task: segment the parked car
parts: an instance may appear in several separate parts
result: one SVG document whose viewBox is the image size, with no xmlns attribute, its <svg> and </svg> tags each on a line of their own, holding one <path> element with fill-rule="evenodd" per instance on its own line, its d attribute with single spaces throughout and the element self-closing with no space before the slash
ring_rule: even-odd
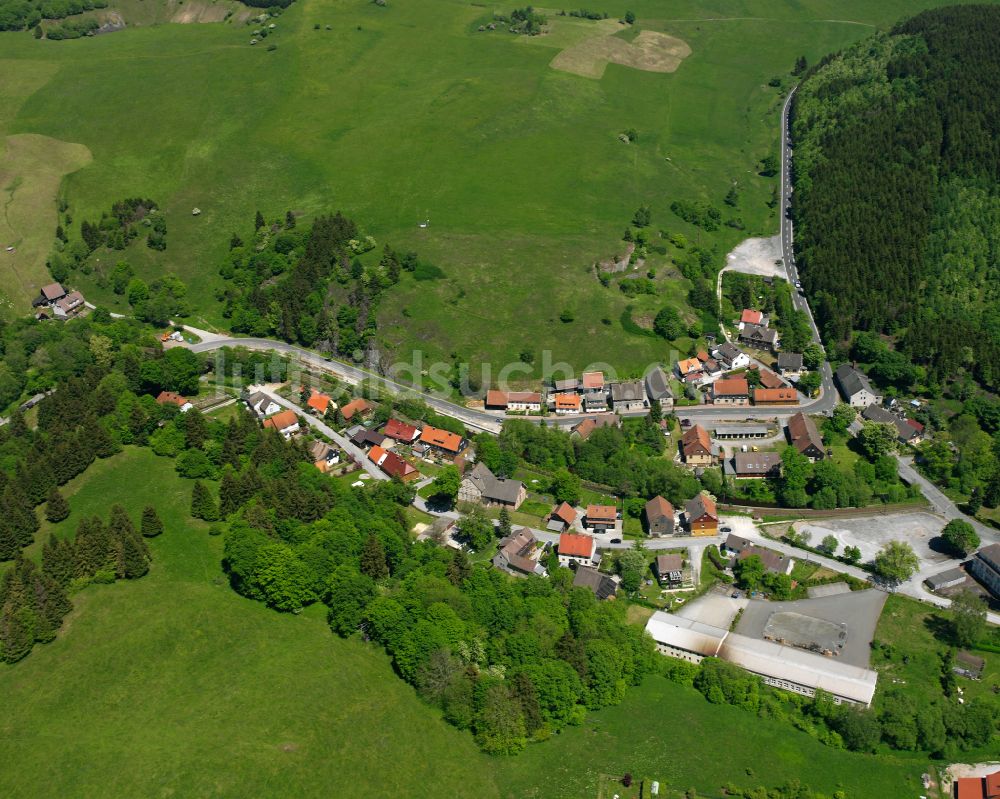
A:
<svg viewBox="0 0 1000 799">
<path fill-rule="evenodd" d="M 622 539 L 620 538 L 614 538 L 610 539 L 610 544 L 618 544 L 622 543 Z"/>
<path fill-rule="evenodd" d="M 725 533 L 731 533 L 733 532 L 731 527 L 725 526 L 724 527 L 720 527 L 720 532 Z"/>
</svg>

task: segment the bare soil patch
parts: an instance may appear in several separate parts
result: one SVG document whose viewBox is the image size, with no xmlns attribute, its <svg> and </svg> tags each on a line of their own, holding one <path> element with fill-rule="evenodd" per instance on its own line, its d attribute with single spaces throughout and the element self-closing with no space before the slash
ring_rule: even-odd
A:
<svg viewBox="0 0 1000 799">
<path fill-rule="evenodd" d="M 627 42 L 611 34 L 602 34 L 587 39 L 563 50 L 553 58 L 549 65 L 555 69 L 587 77 L 598 79 L 602 77 L 608 63 L 614 63 L 640 70 L 664 73 L 674 72 L 692 51 L 688 44 L 682 40 L 663 33 L 645 30 L 640 32 L 632 42 Z"/>
</svg>

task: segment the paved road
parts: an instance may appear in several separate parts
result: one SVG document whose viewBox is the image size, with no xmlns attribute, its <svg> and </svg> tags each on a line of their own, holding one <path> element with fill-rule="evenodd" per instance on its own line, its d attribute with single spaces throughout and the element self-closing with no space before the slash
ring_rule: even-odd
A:
<svg viewBox="0 0 1000 799">
<path fill-rule="evenodd" d="M 907 482 L 917 484 L 925 496 L 930 502 L 938 514 L 949 520 L 960 519 L 969 522 L 975 528 L 981 539 L 986 543 L 1000 542 L 1000 534 L 995 530 L 968 516 L 960 511 L 953 501 L 948 498 L 942 491 L 913 467 L 913 457 L 901 455 L 897 453 L 896 457 L 899 467 L 900 477 Z"/>
<path fill-rule="evenodd" d="M 364 451 L 352 443 L 345 437 L 331 428 L 321 420 L 304 411 L 301 407 L 268 389 L 258 386 L 251 390 L 260 391 L 282 406 L 294 411 L 311 426 L 332 440 L 346 452 L 356 459 L 368 474 L 379 480 L 389 480 L 389 476 L 384 473 L 369 459 Z"/>
</svg>

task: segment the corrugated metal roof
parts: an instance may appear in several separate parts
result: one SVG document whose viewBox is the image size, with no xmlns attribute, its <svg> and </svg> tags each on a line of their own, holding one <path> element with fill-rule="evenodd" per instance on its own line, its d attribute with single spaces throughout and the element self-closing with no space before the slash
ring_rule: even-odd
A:
<svg viewBox="0 0 1000 799">
<path fill-rule="evenodd" d="M 728 634 L 727 630 L 693 620 L 658 611 L 648 619 L 646 629 L 657 643 L 675 647 L 706 656 L 716 656 L 725 639 Z"/>
</svg>

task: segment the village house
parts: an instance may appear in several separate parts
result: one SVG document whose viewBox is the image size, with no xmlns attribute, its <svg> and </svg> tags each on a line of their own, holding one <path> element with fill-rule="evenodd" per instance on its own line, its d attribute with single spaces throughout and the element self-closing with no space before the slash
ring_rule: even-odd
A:
<svg viewBox="0 0 1000 799">
<path fill-rule="evenodd" d="M 986 588 L 990 591 L 993 596 L 1000 599 L 1000 544 L 994 543 L 982 548 L 971 561 L 968 568 L 973 577 Z"/>
<path fill-rule="evenodd" d="M 420 477 L 418 470 L 394 452 L 387 450 L 375 444 L 368 452 L 368 457 L 387 474 L 391 477 L 397 478 L 404 482 L 409 482 Z"/>
<path fill-rule="evenodd" d="M 779 373 L 786 378 L 796 378 L 800 377 L 803 371 L 803 357 L 801 353 L 786 352 L 784 351 L 778 354 L 776 366 Z"/>
<path fill-rule="evenodd" d="M 73 291 L 52 304 L 51 308 L 55 317 L 64 319 L 73 316 L 85 307 L 85 301 L 83 295 L 78 291 Z"/>
<path fill-rule="evenodd" d="M 558 393 L 551 396 L 554 411 L 558 415 L 576 414 L 580 412 L 581 406 L 581 398 L 579 394 L 573 393 Z"/>
<path fill-rule="evenodd" d="M 730 533 L 722 547 L 722 551 L 731 555 L 736 559 L 742 560 L 754 554 L 760 558 L 766 570 L 773 573 L 790 575 L 795 565 L 794 559 L 769 549 L 754 544 L 748 540 Z"/>
<path fill-rule="evenodd" d="M 541 408 L 541 394 L 536 392 L 508 392 L 492 389 L 487 392 L 485 408 L 493 410 L 538 412 Z"/>
<path fill-rule="evenodd" d="M 606 427 L 620 427 L 620 418 L 615 413 L 604 413 L 587 417 L 575 425 L 571 429 L 571 433 L 577 436 L 582 440 L 587 440 L 593 431 L 599 428 Z"/>
<path fill-rule="evenodd" d="M 331 466 L 339 463 L 340 457 L 339 451 L 326 442 L 317 440 L 310 447 L 309 451 L 315 467 L 325 473 Z"/>
<path fill-rule="evenodd" d="M 601 505 L 591 504 L 587 506 L 583 522 L 584 527 L 588 529 L 595 534 L 615 530 L 619 524 L 619 518 L 617 508 L 613 505 Z"/>
<path fill-rule="evenodd" d="M 368 429 L 362 425 L 355 425 L 344 431 L 354 445 L 363 448 L 375 446 L 382 447 L 385 443 L 386 439 L 384 435 L 376 431 Z"/>
<path fill-rule="evenodd" d="M 718 531 L 718 515 L 715 502 L 707 493 L 703 492 L 685 504 L 686 523 L 690 534 L 696 536 L 715 536 Z"/>
<path fill-rule="evenodd" d="M 562 379 L 553 381 L 553 388 L 556 393 L 575 393 L 580 391 L 580 380 L 574 377 Z"/>
<path fill-rule="evenodd" d="M 588 411 L 597 410 L 605 410 L 607 407 L 607 394 L 603 372 L 595 371 L 582 373 L 582 390 L 585 409 Z"/>
<path fill-rule="evenodd" d="M 865 420 L 890 425 L 896 429 L 898 443 L 914 445 L 920 442 L 922 431 L 922 426 L 916 427 L 920 423 L 915 423 L 911 420 L 902 418 L 876 405 L 865 407 L 861 415 Z"/>
<path fill-rule="evenodd" d="M 264 418 L 280 411 L 282 406 L 275 401 L 268 395 L 258 391 L 250 394 L 245 397 L 244 402 L 249 410 L 256 414 L 260 418 Z"/>
<path fill-rule="evenodd" d="M 340 410 L 345 421 L 349 422 L 357 418 L 364 418 L 370 414 L 374 408 L 373 404 L 362 398 L 355 398 L 343 406 Z"/>
<path fill-rule="evenodd" d="M 1000 769 L 984 776 L 959 777 L 954 781 L 955 799 L 1000 799 Z"/>
<path fill-rule="evenodd" d="M 562 532 L 572 527 L 577 517 L 577 511 L 570 505 L 566 502 L 562 502 L 553 509 L 550 513 L 546 529 L 555 532 Z"/>
<path fill-rule="evenodd" d="M 307 401 L 307 406 L 314 415 L 322 417 L 327 411 L 331 404 L 331 398 L 326 394 L 313 390 L 310 395 Z"/>
<path fill-rule="evenodd" d="M 421 432 L 419 441 L 431 448 L 450 455 L 457 455 L 466 447 L 467 443 L 462 437 L 455 433 L 433 427 L 426 424 Z"/>
<path fill-rule="evenodd" d="M 756 479 L 781 477 L 782 461 L 780 454 L 776 452 L 738 452 L 724 462 L 724 473 L 728 476 L 740 479 Z"/>
<path fill-rule="evenodd" d="M 156 398 L 156 402 L 161 405 L 166 404 L 172 404 L 177 406 L 182 413 L 191 410 L 194 406 L 189 400 L 182 396 L 173 392 L 167 391 L 161 391 Z"/>
<path fill-rule="evenodd" d="M 547 575 L 547 571 L 542 560 L 548 548 L 539 542 L 529 528 L 522 528 L 511 535 L 501 540 L 499 550 L 492 560 L 494 566 L 515 576 L 537 575 L 543 577 Z"/>
<path fill-rule="evenodd" d="M 661 409 L 666 411 L 674 407 L 674 398 L 671 390 L 668 376 L 661 366 L 657 365 L 647 373 L 645 380 L 646 390 L 650 404 L 659 403 Z"/>
<path fill-rule="evenodd" d="M 703 374 L 703 369 L 702 362 L 696 358 L 680 359 L 676 365 L 676 370 L 679 377 L 687 382 L 695 380 L 700 380 Z"/>
<path fill-rule="evenodd" d="M 845 363 L 838 367 L 834 374 L 834 380 L 844 399 L 847 403 L 854 407 L 864 408 L 873 405 L 878 405 L 882 403 L 883 397 L 873 389 L 866 375 L 856 369 L 852 365 Z"/>
<path fill-rule="evenodd" d="M 743 309 L 738 328 L 742 332 L 747 325 L 754 325 L 764 327 L 768 327 L 769 323 L 769 319 L 762 311 L 749 309 Z"/>
<path fill-rule="evenodd" d="M 702 426 L 695 424 L 685 431 L 681 439 L 681 454 L 686 465 L 696 467 L 705 467 L 714 465 L 716 453 L 707 431 Z"/>
<path fill-rule="evenodd" d="M 675 516 L 674 509 L 671 503 L 661 496 L 656 496 L 645 504 L 643 514 L 645 519 L 647 535 L 656 537 L 675 534 Z"/>
<path fill-rule="evenodd" d="M 727 370 L 733 370 L 748 368 L 752 362 L 748 355 L 733 344 L 729 342 L 724 342 L 718 346 L 713 350 L 713 354 L 720 364 Z"/>
<path fill-rule="evenodd" d="M 40 290 L 40 294 L 32 303 L 33 307 L 39 307 L 50 306 L 64 297 L 68 294 L 60 283 L 56 282 L 43 286 Z"/>
<path fill-rule="evenodd" d="M 712 386 L 712 402 L 717 405 L 746 406 L 750 404 L 750 391 L 748 381 L 744 378 L 726 378 L 716 381 Z"/>
<path fill-rule="evenodd" d="M 784 387 L 780 388 L 756 388 L 753 395 L 755 405 L 796 405 L 799 403 L 797 390 L 789 387 Z"/>
<path fill-rule="evenodd" d="M 787 433 L 790 443 L 799 453 L 807 458 L 812 462 L 825 458 L 826 454 L 821 436 L 815 423 L 811 418 L 801 411 L 789 418 L 787 426 Z"/>
<path fill-rule="evenodd" d="M 765 368 L 759 368 L 757 370 L 761 387 L 767 389 L 775 389 L 787 387 L 784 381 L 775 373 Z"/>
<path fill-rule="evenodd" d="M 277 431 L 286 439 L 288 439 L 300 430 L 298 418 L 294 411 L 287 409 L 279 412 L 271 416 L 264 420 L 263 425 L 264 429 L 272 429 Z"/>
<path fill-rule="evenodd" d="M 778 336 L 777 331 L 770 328 L 752 324 L 747 324 L 742 326 L 739 335 L 739 340 L 754 348 L 761 350 L 774 351 L 778 343 Z"/>
<path fill-rule="evenodd" d="M 594 568 L 582 565 L 577 567 L 573 582 L 573 587 L 583 587 L 591 590 L 597 599 L 602 601 L 615 598 L 620 578 L 616 576 L 607 575 Z"/>
<path fill-rule="evenodd" d="M 575 564 L 579 566 L 588 566 L 595 567 L 599 565 L 600 558 L 596 545 L 596 540 L 591 536 L 565 532 L 560 535 L 558 547 L 558 559 L 561 566 L 568 568 Z"/>
<path fill-rule="evenodd" d="M 681 586 L 683 582 L 683 556 L 679 554 L 663 554 L 657 556 L 655 560 L 655 569 L 658 581 L 662 587 L 673 588 L 677 588 Z"/>
<path fill-rule="evenodd" d="M 645 389 L 641 380 L 633 380 L 611 384 L 611 395 L 613 410 L 617 413 L 643 411 L 646 407 Z"/>
<path fill-rule="evenodd" d="M 389 438 L 401 443 L 409 444 L 416 440 L 420 435 L 419 429 L 414 426 L 393 418 L 390 418 L 383 429 L 384 435 Z"/>
<path fill-rule="evenodd" d="M 459 501 L 516 509 L 526 500 L 527 491 L 525 485 L 521 482 L 513 479 L 496 477 L 484 463 L 479 462 L 462 479 L 458 494 Z"/>
</svg>

